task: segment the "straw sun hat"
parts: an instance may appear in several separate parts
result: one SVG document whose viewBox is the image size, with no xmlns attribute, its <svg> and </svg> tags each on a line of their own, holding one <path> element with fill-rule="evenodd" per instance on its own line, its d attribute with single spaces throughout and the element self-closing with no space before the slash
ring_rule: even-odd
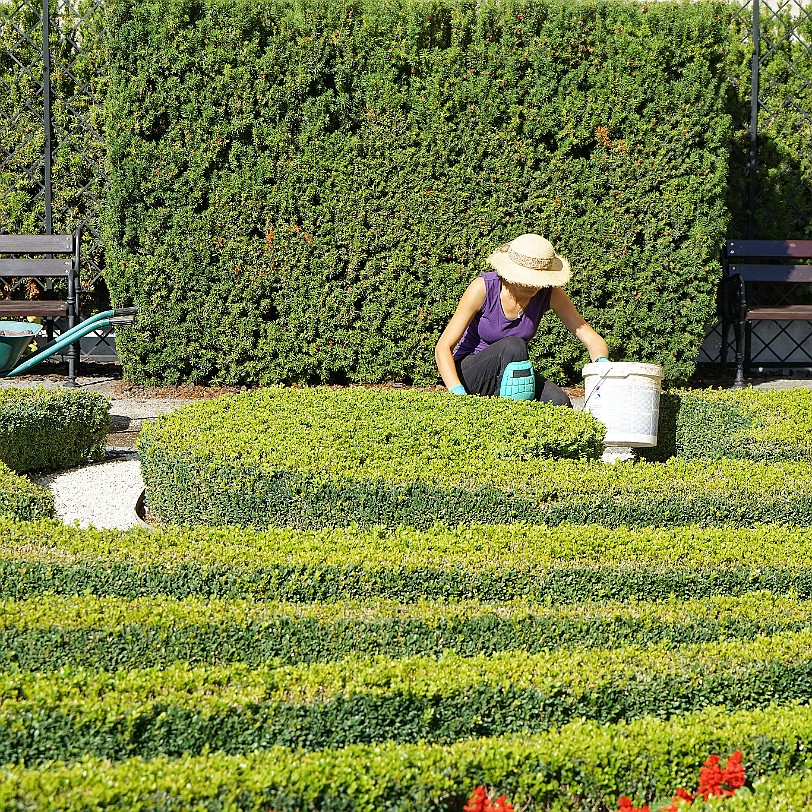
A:
<svg viewBox="0 0 812 812">
<path fill-rule="evenodd" d="M 570 262 L 565 258 L 557 255 L 551 243 L 541 236 L 534 234 L 524 234 L 501 246 L 487 258 L 488 263 L 495 269 L 501 278 L 511 283 L 536 287 L 560 287 L 565 285 L 571 274 Z"/>
</svg>

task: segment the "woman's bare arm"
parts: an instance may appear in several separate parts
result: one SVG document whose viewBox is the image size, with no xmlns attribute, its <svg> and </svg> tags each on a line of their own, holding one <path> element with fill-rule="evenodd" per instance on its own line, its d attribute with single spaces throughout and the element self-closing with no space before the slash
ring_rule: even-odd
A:
<svg viewBox="0 0 812 812">
<path fill-rule="evenodd" d="M 438 369 L 444 384 L 449 390 L 462 383 L 457 373 L 452 353 L 476 313 L 481 310 L 486 298 L 486 289 L 484 279 L 477 277 L 469 285 L 463 294 L 453 315 L 438 341 L 435 350 L 435 356 Z"/>
<path fill-rule="evenodd" d="M 553 288 L 550 305 L 552 309 L 571 333 L 575 335 L 586 347 L 592 361 L 602 357 L 608 358 L 608 347 L 605 341 L 581 316 L 564 290 L 560 288 Z"/>
</svg>

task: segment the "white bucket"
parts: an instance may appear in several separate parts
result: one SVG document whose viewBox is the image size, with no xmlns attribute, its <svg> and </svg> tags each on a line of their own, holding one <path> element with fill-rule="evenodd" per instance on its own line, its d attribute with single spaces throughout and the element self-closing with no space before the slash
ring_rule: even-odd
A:
<svg viewBox="0 0 812 812">
<path fill-rule="evenodd" d="M 654 447 L 657 443 L 659 408 L 663 370 L 659 365 L 627 362 L 601 362 L 586 364 L 582 373 L 585 380 L 585 409 L 607 427 L 604 445 L 626 447 Z"/>
</svg>

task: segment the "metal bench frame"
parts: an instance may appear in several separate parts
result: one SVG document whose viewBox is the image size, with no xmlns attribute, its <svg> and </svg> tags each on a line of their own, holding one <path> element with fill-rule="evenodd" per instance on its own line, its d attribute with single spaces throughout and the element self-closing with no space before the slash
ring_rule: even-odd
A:
<svg viewBox="0 0 812 812">
<path fill-rule="evenodd" d="M 812 355 L 803 342 L 796 339 L 789 333 L 789 323 L 797 321 L 812 321 L 812 304 L 797 304 L 792 301 L 792 290 L 795 285 L 812 283 L 812 265 L 800 263 L 796 260 L 812 260 L 812 240 L 727 240 L 722 252 L 724 274 L 723 287 L 721 364 L 725 365 L 728 345 L 727 339 L 731 320 L 735 336 L 736 375 L 733 386 L 739 387 L 745 384 L 745 372 L 749 371 L 752 362 L 751 351 L 752 322 L 757 321 L 774 321 L 778 326 L 778 334 L 765 343 L 765 347 L 778 356 L 772 345 L 780 338 L 788 338 L 794 345 L 787 358 L 799 349 L 809 358 L 809 364 L 790 363 L 785 360 L 763 364 L 766 366 L 788 366 L 812 369 Z M 763 285 L 772 289 L 779 287 L 783 300 L 778 304 L 760 305 L 754 295 L 753 285 Z"/>
<path fill-rule="evenodd" d="M 31 281 L 41 290 L 41 297 L 33 299 L 10 298 L 0 300 L 0 319 L 36 316 L 45 319 L 48 342 L 53 339 L 54 322 L 56 318 L 67 318 L 68 331 L 77 324 L 79 310 L 77 293 L 81 255 L 81 231 L 68 235 L 0 235 L 0 279 L 11 280 L 11 293 L 17 292 Z M 70 346 L 68 353 L 68 385 L 75 385 L 79 359 L 79 347 L 77 342 Z M 68 282 L 66 299 L 57 299 L 54 294 L 53 285 L 55 279 L 64 279 Z"/>
</svg>

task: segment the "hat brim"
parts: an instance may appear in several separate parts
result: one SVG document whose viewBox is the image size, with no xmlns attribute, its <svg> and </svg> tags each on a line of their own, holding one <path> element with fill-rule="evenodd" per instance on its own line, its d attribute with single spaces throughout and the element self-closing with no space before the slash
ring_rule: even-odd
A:
<svg viewBox="0 0 812 812">
<path fill-rule="evenodd" d="M 571 276 L 571 269 L 569 261 L 565 257 L 555 256 L 550 263 L 550 267 L 546 269 L 531 269 L 513 262 L 507 252 L 497 251 L 488 256 L 487 261 L 497 272 L 501 278 L 510 283 L 541 288 L 548 287 L 563 287 L 569 280 Z"/>
</svg>

